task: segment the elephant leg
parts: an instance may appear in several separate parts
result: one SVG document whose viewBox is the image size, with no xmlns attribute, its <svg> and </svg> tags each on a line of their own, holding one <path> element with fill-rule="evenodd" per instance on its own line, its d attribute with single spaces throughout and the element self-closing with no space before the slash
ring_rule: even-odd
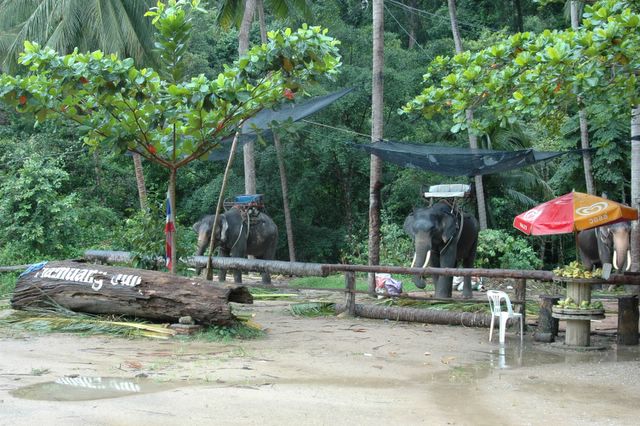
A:
<svg viewBox="0 0 640 426">
<path fill-rule="evenodd" d="M 434 267 L 440 267 L 440 254 L 434 251 L 432 251 L 431 259 L 429 265 L 429 266 Z M 438 274 L 433 274 L 431 277 L 433 282 L 434 288 L 435 289 L 437 289 L 439 281 L 443 277 Z"/>
<path fill-rule="evenodd" d="M 268 260 L 274 260 L 276 252 L 277 246 L 277 240 L 274 240 L 272 245 L 267 249 L 261 259 Z M 261 273 L 262 283 L 266 285 L 271 285 L 271 278 L 270 273 L 265 271 Z"/>
<path fill-rule="evenodd" d="M 221 268 L 218 274 L 218 278 L 219 282 L 225 282 L 226 280 L 226 269 Z M 229 251 L 221 247 L 220 250 L 220 256 L 223 257 L 229 257 Z"/>
<path fill-rule="evenodd" d="M 435 289 L 435 297 L 440 298 L 451 298 L 452 294 L 453 276 L 449 275 L 444 275 L 439 277 L 438 282 Z M 439 267 L 444 268 L 452 268 L 456 266 L 455 258 L 456 256 L 455 245 L 453 250 L 449 249 L 444 252 L 440 253 L 439 263 Z"/>
<path fill-rule="evenodd" d="M 438 282 L 435 289 L 435 298 L 451 298 L 452 296 L 453 276 L 441 275 L 443 276 L 439 276 Z"/>
<path fill-rule="evenodd" d="M 234 282 L 237 284 L 241 284 L 242 282 L 242 271 L 238 270 L 234 270 L 233 272 L 234 276 Z"/>
<path fill-rule="evenodd" d="M 473 297 L 472 278 L 471 276 L 464 276 L 463 290 L 462 297 L 466 299 L 469 299 Z M 463 259 L 462 266 L 465 268 L 473 268 L 474 264 L 475 256 L 475 248 L 474 250 L 473 258 L 467 258 Z"/>
</svg>

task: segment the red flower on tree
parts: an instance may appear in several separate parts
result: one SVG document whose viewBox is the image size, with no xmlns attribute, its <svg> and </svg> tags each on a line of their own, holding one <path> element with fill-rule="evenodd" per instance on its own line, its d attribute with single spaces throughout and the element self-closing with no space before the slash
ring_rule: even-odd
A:
<svg viewBox="0 0 640 426">
<path fill-rule="evenodd" d="M 289 88 L 285 88 L 283 92 L 283 96 L 289 100 L 293 100 L 295 96 L 294 92 L 290 89 Z"/>
</svg>

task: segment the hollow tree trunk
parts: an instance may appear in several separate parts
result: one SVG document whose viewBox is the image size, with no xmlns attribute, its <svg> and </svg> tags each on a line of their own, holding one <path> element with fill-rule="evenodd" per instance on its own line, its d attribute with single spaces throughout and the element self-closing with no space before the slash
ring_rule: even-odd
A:
<svg viewBox="0 0 640 426">
<path fill-rule="evenodd" d="M 68 261 L 48 262 L 43 268 L 21 276 L 18 280 L 11 303 L 14 309 L 51 308 L 52 303 L 73 311 L 95 314 L 121 315 L 158 321 L 176 321 L 183 316 L 191 316 L 197 323 L 208 325 L 214 324 L 221 325 L 231 324 L 236 321 L 227 302 L 252 303 L 252 297 L 246 286 L 215 284 L 201 279 L 181 277 L 161 272 L 91 264 Z"/>
</svg>

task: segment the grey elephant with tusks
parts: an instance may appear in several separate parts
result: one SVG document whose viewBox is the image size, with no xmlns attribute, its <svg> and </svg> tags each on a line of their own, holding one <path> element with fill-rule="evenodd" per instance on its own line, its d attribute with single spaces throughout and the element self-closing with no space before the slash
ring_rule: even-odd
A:
<svg viewBox="0 0 640 426">
<path fill-rule="evenodd" d="M 603 226 L 579 232 L 577 236 L 577 243 L 581 260 L 583 265 L 586 269 L 590 270 L 594 267 L 602 267 L 604 263 L 611 263 L 615 271 L 622 272 L 627 270 L 631 267 L 630 248 L 630 237 L 631 227 L 630 222 L 626 221 L 610 225 Z"/>
<path fill-rule="evenodd" d="M 461 261 L 464 268 L 472 268 L 475 261 L 479 229 L 479 225 L 475 217 L 466 213 L 456 213 L 449 204 L 441 201 L 430 207 L 418 208 L 405 219 L 404 229 L 411 237 L 415 245 L 415 253 L 411 267 L 429 267 L 455 268 Z M 435 297 L 448 298 L 452 297 L 452 276 L 446 276 L 432 275 L 435 286 Z M 464 276 L 463 298 L 471 298 L 473 294 L 471 286 L 471 276 Z M 415 285 L 420 288 L 425 288 L 425 283 L 421 276 L 415 275 L 414 280 Z"/>
<path fill-rule="evenodd" d="M 278 239 L 278 228 L 272 219 L 265 213 L 261 211 L 252 215 L 234 207 L 221 214 L 215 234 L 216 244 L 220 250 L 220 257 L 235 257 L 246 258 L 249 254 L 258 259 L 271 260 L 275 259 Z M 197 251 L 195 255 L 202 255 L 209 246 L 210 236 L 214 221 L 214 215 L 207 215 L 193 225 L 193 229 L 198 235 Z M 270 284 L 271 280 L 269 272 L 262 272 L 262 284 Z M 234 283 L 242 283 L 242 271 L 234 271 Z M 219 281 L 224 282 L 226 278 L 226 270 L 222 269 L 219 272 Z M 199 268 L 196 272 L 200 272 Z"/>
</svg>

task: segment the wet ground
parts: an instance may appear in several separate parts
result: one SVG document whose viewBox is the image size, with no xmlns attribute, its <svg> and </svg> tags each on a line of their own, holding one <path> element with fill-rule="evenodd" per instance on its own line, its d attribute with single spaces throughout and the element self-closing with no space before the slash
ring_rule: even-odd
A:
<svg viewBox="0 0 640 426">
<path fill-rule="evenodd" d="M 570 425 L 637 425 L 639 421 L 638 396 L 640 392 L 640 348 L 616 346 L 613 334 L 599 333 L 592 334 L 592 343 L 606 349 L 587 352 L 567 351 L 550 344 L 533 343 L 529 332 L 522 347 L 514 331 L 507 332 L 507 344 L 488 343 L 488 329 L 430 325 L 341 317 L 303 318 L 290 315 L 287 302 L 260 302 L 241 310 L 255 314 L 254 320 L 267 329 L 265 338 L 226 344 L 176 340 L 164 341 L 53 334 L 35 336 L 0 330 L 0 425 L 136 425 L 231 424 L 268 425 L 299 424 L 322 425 L 362 424 L 489 425 L 535 425 L 551 423 Z"/>
</svg>

